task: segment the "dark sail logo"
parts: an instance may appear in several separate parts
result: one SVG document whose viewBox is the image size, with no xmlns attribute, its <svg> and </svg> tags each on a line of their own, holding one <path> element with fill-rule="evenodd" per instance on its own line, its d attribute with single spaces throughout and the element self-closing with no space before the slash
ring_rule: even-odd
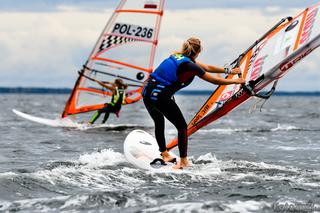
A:
<svg viewBox="0 0 320 213">
<path fill-rule="evenodd" d="M 285 62 L 280 66 L 280 70 L 283 72 L 284 72 L 290 69 L 291 68 L 297 63 L 312 52 L 313 49 L 308 49 L 308 50 L 302 53 L 293 59 L 289 61 Z"/>
</svg>

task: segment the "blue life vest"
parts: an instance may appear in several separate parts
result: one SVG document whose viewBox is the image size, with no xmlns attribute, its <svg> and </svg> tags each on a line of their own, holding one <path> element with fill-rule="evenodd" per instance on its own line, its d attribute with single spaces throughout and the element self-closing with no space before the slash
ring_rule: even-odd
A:
<svg viewBox="0 0 320 213">
<path fill-rule="evenodd" d="M 173 54 L 168 58 L 163 61 L 155 70 L 150 76 L 157 81 L 158 81 L 163 85 L 168 86 L 178 81 L 177 74 L 177 72 L 179 65 L 185 62 L 191 62 L 191 59 L 181 54 Z"/>
</svg>

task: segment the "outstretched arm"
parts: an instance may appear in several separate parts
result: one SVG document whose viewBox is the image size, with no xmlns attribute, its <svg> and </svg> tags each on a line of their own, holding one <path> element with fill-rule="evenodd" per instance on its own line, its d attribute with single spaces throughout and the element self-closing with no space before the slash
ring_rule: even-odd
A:
<svg viewBox="0 0 320 213">
<path fill-rule="evenodd" d="M 240 68 L 236 68 L 228 70 L 230 69 L 227 68 L 214 66 L 212 65 L 204 64 L 200 62 L 197 61 L 196 64 L 206 71 L 212 73 L 217 73 L 234 74 L 240 74 L 241 72 Z"/>
<path fill-rule="evenodd" d="M 221 85 L 238 84 L 243 84 L 245 83 L 245 79 L 241 78 L 233 79 L 228 79 L 215 76 L 212 75 L 206 72 L 204 75 L 200 76 L 200 78 L 202 78 L 204 80 L 214 84 Z"/>
<path fill-rule="evenodd" d="M 88 76 L 83 73 L 84 72 L 78 71 L 79 75 L 84 77 L 88 79 L 97 83 L 103 87 L 104 87 L 112 91 L 113 93 L 115 89 L 115 85 L 112 83 L 106 82 L 102 82 L 94 78 Z M 108 85 L 109 84 L 111 85 Z"/>
<path fill-rule="evenodd" d="M 108 89 L 112 91 L 115 89 L 114 85 L 112 84 L 109 85 L 109 84 L 101 82 L 101 81 L 96 80 L 97 83 L 103 87 Z"/>
</svg>

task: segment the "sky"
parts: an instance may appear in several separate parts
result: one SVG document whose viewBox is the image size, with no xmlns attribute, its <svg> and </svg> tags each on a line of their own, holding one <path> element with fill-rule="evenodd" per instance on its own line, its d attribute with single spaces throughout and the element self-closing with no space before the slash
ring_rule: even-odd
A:
<svg viewBox="0 0 320 213">
<path fill-rule="evenodd" d="M 104 26 L 118 4 L 119 0 L 0 0 L 0 87 L 65 87 L 72 88 L 77 77 L 77 72 L 85 62 Z M 199 61 L 218 66 L 223 66 L 232 61 L 253 42 L 282 18 L 296 15 L 305 8 L 316 3 L 316 0 L 270 0 L 266 1 L 252 0 L 167 0 L 159 37 L 159 43 L 155 60 L 155 67 L 171 52 L 180 48 L 182 42 L 191 36 L 200 37 L 204 46 L 204 50 L 199 57 Z M 319 64 L 320 49 L 314 52 L 298 65 L 279 82 L 278 90 L 285 91 L 320 91 L 320 74 L 317 68 Z M 208 89 L 208 85 L 197 80 L 188 89 Z M 177 27 L 176 22 L 180 23 Z"/>
</svg>

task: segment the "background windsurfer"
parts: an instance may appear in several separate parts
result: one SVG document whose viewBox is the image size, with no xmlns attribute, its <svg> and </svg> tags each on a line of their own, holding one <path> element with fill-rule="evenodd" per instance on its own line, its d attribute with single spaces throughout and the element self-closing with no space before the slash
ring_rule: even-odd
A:
<svg viewBox="0 0 320 213">
<path fill-rule="evenodd" d="M 105 107 L 101 109 L 97 110 L 97 111 L 92 117 L 89 123 L 90 124 L 94 124 L 95 121 L 99 118 L 102 113 L 105 113 L 102 123 L 106 122 L 108 118 L 110 113 L 115 113 L 118 118 L 122 105 L 124 102 L 126 95 L 125 90 L 127 89 L 128 85 L 123 82 L 122 79 L 117 79 L 112 83 L 105 83 L 98 81 L 96 81 L 98 84 L 112 91 L 112 97 L 111 102 L 105 104 Z"/>
</svg>

